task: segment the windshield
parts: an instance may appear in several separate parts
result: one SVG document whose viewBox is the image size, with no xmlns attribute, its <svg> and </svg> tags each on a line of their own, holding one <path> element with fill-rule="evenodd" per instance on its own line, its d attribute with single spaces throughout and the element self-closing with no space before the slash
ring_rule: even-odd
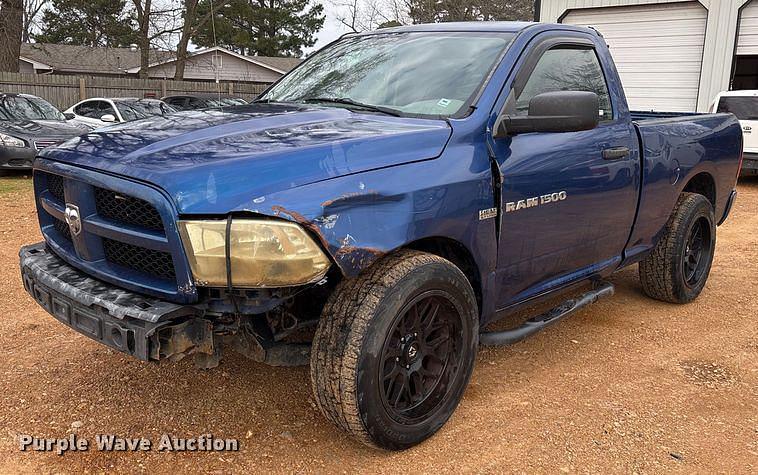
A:
<svg viewBox="0 0 758 475">
<path fill-rule="evenodd" d="M 316 99 L 341 99 L 407 114 L 450 117 L 466 111 L 513 36 L 508 33 L 492 33 L 472 32 L 458 33 L 435 32 L 431 33 L 391 33 L 349 37 L 320 51 L 284 78 L 259 100 L 275 102 L 325 102 Z M 348 103 L 339 106 L 351 107 Z"/>
<path fill-rule="evenodd" d="M 66 120 L 62 113 L 51 104 L 37 97 L 23 96 L 2 96 L 0 99 L 0 120 L 7 121 L 40 120 L 47 120 L 64 121 Z"/>
<path fill-rule="evenodd" d="M 125 121 L 130 121 L 155 116 L 165 115 L 170 113 L 177 112 L 174 108 L 160 101 L 117 101 L 116 105 L 120 113 Z"/>
<path fill-rule="evenodd" d="M 719 102 L 717 112 L 722 113 L 720 112 L 732 113 L 740 120 L 758 120 L 758 96 L 722 96 Z"/>
</svg>

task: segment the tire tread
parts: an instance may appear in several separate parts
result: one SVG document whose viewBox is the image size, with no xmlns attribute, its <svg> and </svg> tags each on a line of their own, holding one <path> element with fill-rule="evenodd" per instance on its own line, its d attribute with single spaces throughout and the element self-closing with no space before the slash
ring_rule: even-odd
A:
<svg viewBox="0 0 758 475">
<path fill-rule="evenodd" d="M 664 233 L 659 240 L 652 253 L 639 263 L 639 276 L 644 293 L 653 299 L 673 303 L 685 303 L 692 299 L 686 298 L 676 284 L 676 277 L 675 263 L 678 258 L 679 245 L 686 237 L 687 221 L 703 203 L 711 206 L 705 197 L 699 194 L 683 192 L 679 197 L 672 213 L 664 229 Z"/>
<path fill-rule="evenodd" d="M 329 298 L 324 308 L 320 322 L 314 337 L 311 358 L 310 375 L 317 406 L 327 419 L 366 445 L 381 448 L 373 440 L 361 416 L 356 392 L 357 381 L 356 377 L 361 349 L 368 325 L 374 315 L 374 311 L 381 300 L 391 297 L 392 289 L 395 284 L 420 266 L 437 263 L 442 263 L 456 269 L 450 262 L 439 256 L 412 250 L 402 250 L 382 259 L 358 277 L 342 281 Z"/>
</svg>

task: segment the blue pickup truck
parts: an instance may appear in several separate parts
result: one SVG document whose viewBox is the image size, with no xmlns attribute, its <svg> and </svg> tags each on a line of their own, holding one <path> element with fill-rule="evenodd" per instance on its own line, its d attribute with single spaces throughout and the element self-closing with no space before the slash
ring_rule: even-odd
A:
<svg viewBox="0 0 758 475">
<path fill-rule="evenodd" d="M 318 406 L 328 419 L 364 443 L 387 449 L 405 449 L 431 436 L 446 422 L 460 401 L 472 372 L 479 344 L 510 345 L 614 291 L 606 278 L 623 267 L 638 264 L 643 291 L 654 299 L 683 304 L 694 300 L 704 288 L 713 258 L 717 226 L 726 219 L 734 202 L 742 152 L 742 129 L 733 114 L 634 114 L 629 111 L 616 69 L 602 36 L 594 30 L 563 25 L 520 23 L 456 23 L 403 27 L 345 37 L 316 53 L 249 105 L 157 117 L 98 130 L 38 154 L 33 177 L 43 242 L 19 251 L 24 287 L 44 309 L 66 325 L 106 345 L 148 362 L 192 356 L 199 367 L 215 367 L 227 350 L 273 365 L 310 364 L 311 382 Z M 495 321 L 557 299 L 562 303 L 499 331 L 488 330 Z"/>
</svg>

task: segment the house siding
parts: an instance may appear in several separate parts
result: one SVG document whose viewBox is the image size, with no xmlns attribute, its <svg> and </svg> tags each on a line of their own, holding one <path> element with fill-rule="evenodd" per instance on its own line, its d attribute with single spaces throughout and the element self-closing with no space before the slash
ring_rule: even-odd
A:
<svg viewBox="0 0 758 475">
<path fill-rule="evenodd" d="M 708 110 L 711 102 L 718 93 L 729 88 L 736 39 L 739 10 L 751 0 L 698 0 L 708 11 L 705 41 L 702 63 L 697 104 L 697 110 L 703 112 Z M 568 11 L 575 9 L 620 6 L 629 6 L 680 2 L 689 0 L 541 0 L 540 20 L 546 22 L 559 22 Z"/>
<path fill-rule="evenodd" d="M 19 59 L 19 73 L 24 73 L 28 74 L 35 73 L 35 70 L 33 64 L 23 60 Z"/>
</svg>

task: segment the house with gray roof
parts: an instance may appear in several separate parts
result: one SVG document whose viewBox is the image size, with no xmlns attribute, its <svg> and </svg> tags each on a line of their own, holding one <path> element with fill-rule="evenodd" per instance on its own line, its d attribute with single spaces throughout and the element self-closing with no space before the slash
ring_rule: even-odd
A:
<svg viewBox="0 0 758 475">
<path fill-rule="evenodd" d="M 138 77 L 140 70 L 140 51 L 135 48 L 118 48 L 39 43 L 24 43 L 19 57 L 20 73 L 83 75 L 123 77 Z M 184 80 L 231 82 L 272 83 L 299 64 L 302 60 L 297 58 L 254 56 L 244 56 L 221 47 L 214 47 L 192 52 L 186 61 Z M 176 53 L 151 49 L 148 70 L 148 77 L 158 79 L 173 79 L 176 65 Z"/>
</svg>

